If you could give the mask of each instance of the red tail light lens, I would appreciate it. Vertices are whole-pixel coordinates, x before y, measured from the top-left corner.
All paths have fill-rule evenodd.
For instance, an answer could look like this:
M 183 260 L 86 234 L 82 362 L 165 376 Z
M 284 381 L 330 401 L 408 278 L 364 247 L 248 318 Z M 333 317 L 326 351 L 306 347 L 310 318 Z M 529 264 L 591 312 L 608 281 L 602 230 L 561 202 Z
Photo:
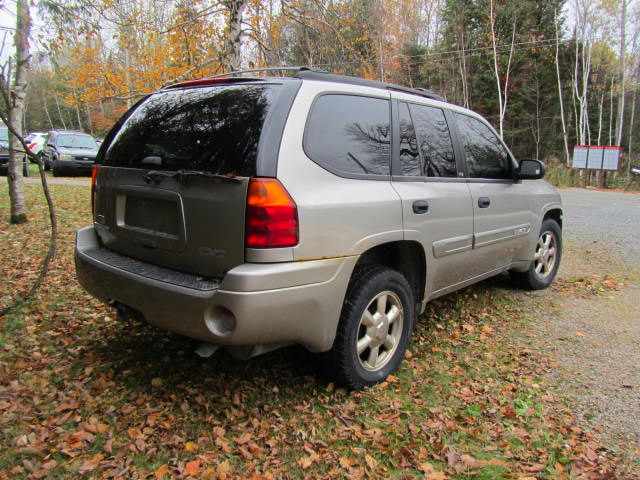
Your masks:
M 277 179 L 269 178 L 252 178 L 249 183 L 247 199 L 245 243 L 247 248 L 274 248 L 295 246 L 299 242 L 297 206 L 281 183 Z
M 99 166 L 98 164 L 94 164 L 92 168 L 91 177 L 91 203 L 92 213 L 95 217 L 95 193 L 97 181 L 97 178 L 99 170 Z

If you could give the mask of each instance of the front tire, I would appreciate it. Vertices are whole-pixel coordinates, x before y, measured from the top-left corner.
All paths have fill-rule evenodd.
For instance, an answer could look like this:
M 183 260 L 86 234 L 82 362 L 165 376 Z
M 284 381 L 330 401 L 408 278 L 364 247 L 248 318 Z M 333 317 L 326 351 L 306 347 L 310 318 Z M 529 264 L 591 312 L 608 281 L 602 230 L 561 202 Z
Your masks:
M 534 254 L 534 257 L 528 270 L 524 272 L 511 272 L 511 276 L 517 284 L 524 288 L 532 290 L 538 290 L 547 288 L 552 284 L 557 274 L 560 264 L 562 253 L 562 230 L 558 223 L 552 218 L 548 218 L 543 221 Z
M 379 265 L 368 265 L 358 268 L 350 283 L 344 303 L 333 347 L 325 356 L 324 361 L 325 371 L 340 384 L 350 389 L 358 389 L 379 383 L 398 368 L 404 356 L 415 321 L 415 302 L 411 287 L 403 275 L 398 272 Z

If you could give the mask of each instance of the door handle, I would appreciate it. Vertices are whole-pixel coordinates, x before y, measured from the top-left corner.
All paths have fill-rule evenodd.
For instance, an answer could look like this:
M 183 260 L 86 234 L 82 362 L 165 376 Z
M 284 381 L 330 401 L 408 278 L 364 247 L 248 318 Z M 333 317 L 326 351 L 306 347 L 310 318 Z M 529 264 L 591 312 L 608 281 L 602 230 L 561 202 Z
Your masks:
M 424 200 L 417 200 L 419 201 L 414 201 L 412 207 L 414 213 L 417 214 L 424 214 L 429 213 L 429 205 L 428 201 Z
M 478 207 L 481 208 L 488 208 L 490 205 L 490 198 L 488 197 L 479 197 L 478 202 Z

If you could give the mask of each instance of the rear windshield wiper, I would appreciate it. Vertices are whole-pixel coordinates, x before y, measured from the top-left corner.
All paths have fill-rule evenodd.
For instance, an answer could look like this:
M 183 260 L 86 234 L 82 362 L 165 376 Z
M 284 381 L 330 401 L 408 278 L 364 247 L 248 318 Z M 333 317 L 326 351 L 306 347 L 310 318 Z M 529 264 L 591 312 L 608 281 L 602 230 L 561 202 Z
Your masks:
M 181 170 L 169 171 L 151 170 L 145 173 L 144 177 L 143 177 L 146 183 L 160 183 L 165 178 L 175 178 L 179 183 L 184 184 L 188 177 L 193 177 L 195 176 L 211 178 L 228 182 L 239 183 L 242 181 L 240 178 L 203 171 L 195 170 Z

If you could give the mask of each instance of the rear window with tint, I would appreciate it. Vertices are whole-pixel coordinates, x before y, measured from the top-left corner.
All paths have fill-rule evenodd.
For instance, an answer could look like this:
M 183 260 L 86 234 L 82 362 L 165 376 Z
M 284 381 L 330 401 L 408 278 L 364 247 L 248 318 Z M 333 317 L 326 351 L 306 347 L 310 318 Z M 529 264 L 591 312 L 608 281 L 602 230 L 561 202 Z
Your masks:
M 196 170 L 225 175 L 252 176 L 256 174 L 256 163 L 259 139 L 265 119 L 272 105 L 279 85 L 250 85 L 244 84 L 164 91 L 152 95 L 133 112 L 115 136 L 104 157 L 104 165 L 159 170 Z

